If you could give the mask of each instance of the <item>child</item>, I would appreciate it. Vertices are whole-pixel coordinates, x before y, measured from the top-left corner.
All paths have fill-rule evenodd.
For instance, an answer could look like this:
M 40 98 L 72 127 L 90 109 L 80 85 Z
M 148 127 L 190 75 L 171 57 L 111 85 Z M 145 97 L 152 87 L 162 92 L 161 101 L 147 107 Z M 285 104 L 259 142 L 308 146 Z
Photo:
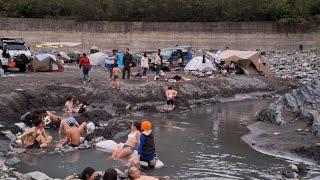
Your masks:
M 116 90 L 120 90 L 120 84 L 119 80 L 121 72 L 122 72 L 120 68 L 119 69 L 118 64 L 115 64 L 113 70 L 112 69 L 113 75 L 113 85 Z

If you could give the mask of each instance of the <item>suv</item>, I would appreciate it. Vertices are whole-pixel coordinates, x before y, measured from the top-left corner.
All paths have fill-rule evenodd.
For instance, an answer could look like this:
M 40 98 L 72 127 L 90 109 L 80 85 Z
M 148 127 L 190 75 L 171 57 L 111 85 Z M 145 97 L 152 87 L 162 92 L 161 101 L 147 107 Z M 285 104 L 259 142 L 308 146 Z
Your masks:
M 176 46 L 178 47 L 171 48 L 167 48 L 161 49 L 162 63 L 163 66 L 166 67 L 173 67 L 183 65 L 183 66 L 187 64 L 188 61 L 192 59 L 191 48 L 190 46 Z M 179 62 L 179 58 L 181 55 L 182 53 L 183 58 L 183 62 Z M 151 63 L 153 63 L 154 59 L 153 59 Z
M 26 65 L 30 62 L 31 58 L 31 53 L 27 47 L 26 48 L 25 43 L 22 38 L 0 38 L 0 61 L 1 59 L 3 65 L 6 66 L 8 66 L 7 65 L 9 58 L 13 58 L 16 63 L 16 67 L 22 72 L 26 71 Z M 3 52 L 5 50 L 7 51 L 7 55 L 4 55 Z

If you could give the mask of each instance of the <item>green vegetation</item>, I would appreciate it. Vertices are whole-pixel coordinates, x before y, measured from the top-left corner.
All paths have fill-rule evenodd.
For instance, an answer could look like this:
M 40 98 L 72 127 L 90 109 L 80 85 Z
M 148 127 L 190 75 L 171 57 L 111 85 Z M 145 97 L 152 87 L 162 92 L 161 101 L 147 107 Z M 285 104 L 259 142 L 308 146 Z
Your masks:
M 277 21 L 287 23 L 320 22 L 320 0 L 0 0 L 0 15 L 8 17 L 52 18 L 72 19 L 81 20 L 97 20 L 120 21 L 199 21 L 203 22 L 210 21 Z

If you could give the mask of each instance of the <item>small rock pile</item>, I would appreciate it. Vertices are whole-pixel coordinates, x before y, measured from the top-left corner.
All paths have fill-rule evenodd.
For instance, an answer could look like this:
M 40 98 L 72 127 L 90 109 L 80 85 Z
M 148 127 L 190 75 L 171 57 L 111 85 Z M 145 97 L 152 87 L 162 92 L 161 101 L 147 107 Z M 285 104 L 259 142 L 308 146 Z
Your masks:
M 306 50 L 302 51 L 288 51 L 284 52 L 276 51 L 270 51 L 266 52 L 265 56 L 267 57 L 269 66 L 276 76 L 289 79 L 298 79 L 300 82 L 305 83 L 316 79 L 320 79 L 320 52 L 313 50 Z

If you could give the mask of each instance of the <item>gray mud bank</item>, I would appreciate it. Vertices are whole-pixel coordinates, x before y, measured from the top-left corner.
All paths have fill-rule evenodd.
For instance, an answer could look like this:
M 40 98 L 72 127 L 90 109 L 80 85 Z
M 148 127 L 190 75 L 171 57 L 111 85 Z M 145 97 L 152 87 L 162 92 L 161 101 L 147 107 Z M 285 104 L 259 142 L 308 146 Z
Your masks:
M 0 118 L 1 130 L 9 129 L 15 133 L 18 128 L 13 124 L 19 121 L 21 115 L 33 109 L 43 108 L 51 110 L 61 110 L 67 97 L 72 96 L 76 99 L 80 99 L 89 103 L 89 110 L 85 113 L 75 118 L 80 121 L 92 121 L 98 126 L 104 126 L 103 131 L 99 130 L 97 132 L 107 138 L 111 138 L 122 130 L 127 129 L 128 125 L 128 121 L 122 118 L 135 111 L 154 112 L 160 112 L 165 103 L 165 91 L 168 86 L 171 86 L 178 91 L 178 96 L 176 100 L 178 106 L 178 110 L 183 110 L 194 106 L 216 102 L 224 98 L 225 99 L 231 98 L 238 94 L 246 94 L 260 92 L 265 92 L 263 96 L 268 96 L 272 94 L 281 94 L 297 87 L 296 81 L 289 81 L 278 78 L 270 77 L 255 77 L 236 75 L 238 76 L 218 77 L 214 79 L 204 78 L 197 78 L 181 73 L 166 73 L 167 78 L 172 77 L 177 74 L 188 77 L 192 80 L 188 82 L 171 83 L 163 81 L 153 81 L 154 73 L 151 71 L 146 79 L 138 79 L 122 80 L 120 92 L 115 91 L 110 84 L 110 80 L 107 73 L 101 69 L 94 69 L 91 73 L 92 82 L 85 84 L 81 81 L 82 74 L 77 67 L 67 67 L 64 73 L 35 73 L 17 74 L 13 77 L 0 78 Z
M 257 120 L 262 122 L 258 122 L 249 126 L 251 133 L 242 138 L 255 149 L 272 155 L 278 156 L 300 161 L 308 161 L 311 163 L 320 164 L 320 107 L 320 81 L 313 81 L 299 87 L 282 96 L 257 115 Z

